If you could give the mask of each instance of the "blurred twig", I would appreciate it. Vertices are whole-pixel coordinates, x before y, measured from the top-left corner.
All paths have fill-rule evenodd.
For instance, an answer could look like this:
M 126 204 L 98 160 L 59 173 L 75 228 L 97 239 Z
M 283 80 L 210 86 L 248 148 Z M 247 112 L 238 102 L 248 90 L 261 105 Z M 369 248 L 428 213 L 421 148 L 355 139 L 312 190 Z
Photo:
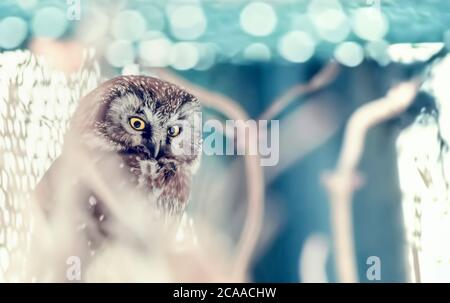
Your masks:
M 340 113 L 336 103 L 332 101 L 334 95 L 330 95 L 317 98 L 313 98 L 302 104 L 292 112 L 286 115 L 280 122 L 280 129 L 284 130 L 280 132 L 279 141 L 280 148 L 279 153 L 279 161 L 277 165 L 266 168 L 265 176 L 267 185 L 272 182 L 286 170 L 293 166 L 297 162 L 311 152 L 323 144 L 334 135 L 341 126 L 344 121 L 344 116 Z M 268 137 L 262 134 L 260 138 L 265 139 Z
M 335 171 L 327 173 L 323 180 L 328 192 L 330 198 L 332 227 L 334 234 L 334 239 L 336 262 L 338 278 L 340 282 L 358 282 L 357 271 L 354 247 L 351 205 L 353 193 L 361 183 L 361 179 L 356 170 L 362 154 L 366 135 L 370 128 L 380 123 L 396 116 L 406 110 L 413 101 L 417 93 L 419 86 L 417 79 L 409 82 L 405 82 L 389 90 L 385 97 L 365 104 L 355 111 L 347 123 L 343 144 Z
M 260 116 L 259 120 L 269 120 L 274 118 L 278 115 L 290 104 L 298 97 L 301 95 L 311 93 L 320 89 L 327 85 L 334 80 L 339 70 L 339 65 L 333 61 L 329 63 L 315 75 L 308 83 L 304 84 L 299 84 L 294 86 L 288 90 L 275 100 L 267 110 Z
M 334 105 L 326 100 L 314 100 L 301 106 L 287 117 L 282 128 L 285 129 L 289 126 L 295 126 L 296 136 L 292 137 L 289 133 L 289 144 L 281 144 L 281 146 L 291 146 L 280 151 L 280 162 L 275 166 L 268 168 L 266 183 L 270 183 L 286 169 L 316 147 L 321 144 L 333 134 L 338 129 L 339 121 L 339 116 L 335 114 Z M 268 109 L 260 116 L 259 120 L 267 120 L 274 119 L 294 101 L 300 96 L 313 93 L 325 87 L 335 80 L 339 72 L 340 68 L 336 62 L 331 61 L 315 74 L 308 83 L 295 85 L 273 101 Z M 259 140 L 263 140 L 268 137 L 262 134 Z M 280 135 L 280 141 L 285 140 L 284 136 Z M 292 141 L 295 137 L 296 141 Z
M 247 193 L 249 201 L 247 215 L 244 226 L 238 245 L 237 255 L 232 270 L 232 278 L 239 281 L 247 274 L 250 260 L 255 249 L 262 225 L 262 221 L 264 214 L 264 208 L 263 204 L 264 198 L 264 182 L 263 171 L 259 161 L 259 156 L 253 156 L 245 155 L 245 168 L 248 192 Z M 244 109 L 240 106 L 238 102 L 226 96 L 213 92 L 194 84 L 167 70 L 159 68 L 158 73 L 164 79 L 183 87 L 194 95 L 198 97 L 203 104 L 216 110 L 224 114 L 231 119 L 247 121 L 249 118 Z M 256 133 L 250 132 L 250 136 L 256 136 Z M 249 142 L 255 142 L 250 137 Z

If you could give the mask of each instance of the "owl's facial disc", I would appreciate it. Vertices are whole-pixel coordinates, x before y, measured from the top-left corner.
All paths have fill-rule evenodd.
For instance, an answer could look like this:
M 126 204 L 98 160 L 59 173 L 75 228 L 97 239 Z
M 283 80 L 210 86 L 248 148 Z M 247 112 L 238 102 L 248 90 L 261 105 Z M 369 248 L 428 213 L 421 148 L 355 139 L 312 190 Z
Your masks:
M 201 131 L 194 130 L 193 118 L 196 113 L 200 113 L 200 108 L 197 99 L 182 90 L 168 84 L 159 83 L 152 86 L 127 87 L 128 93 L 118 95 L 111 100 L 103 122 L 102 135 L 114 144 L 105 144 L 109 146 L 113 146 L 116 151 L 138 155 L 141 158 L 159 161 L 167 159 L 184 163 L 190 163 L 197 158 L 201 149 Z

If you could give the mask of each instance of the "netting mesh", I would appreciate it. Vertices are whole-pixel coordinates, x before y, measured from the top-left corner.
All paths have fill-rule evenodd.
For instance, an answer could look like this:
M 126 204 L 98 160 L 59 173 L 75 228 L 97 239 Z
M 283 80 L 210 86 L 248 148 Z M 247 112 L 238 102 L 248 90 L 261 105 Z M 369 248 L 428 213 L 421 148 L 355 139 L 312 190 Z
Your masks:
M 429 77 L 423 88 L 434 97 L 436 104 L 437 112 L 424 112 L 418 116 L 415 122 L 401 133 L 397 141 L 399 178 L 403 197 L 402 202 L 404 219 L 410 255 L 411 280 L 418 282 L 448 282 L 450 275 L 450 246 L 447 240 L 450 236 L 450 184 L 449 180 L 450 168 L 448 143 L 450 138 L 448 131 L 448 116 L 450 112 L 448 106 L 448 76 L 450 72 L 450 57 L 448 56 L 431 67 Z
M 33 188 L 60 152 L 62 145 L 63 137 L 74 109 L 80 97 L 98 85 L 100 78 L 99 66 L 94 62 L 92 53 L 87 53 L 85 63 L 78 73 L 68 76 L 52 70 L 45 62 L 35 57 L 28 51 L 16 51 L 0 53 L 0 281 L 21 281 L 25 279 L 27 269 L 26 256 L 30 247 L 30 235 L 33 225 L 31 212 L 32 208 L 30 196 Z

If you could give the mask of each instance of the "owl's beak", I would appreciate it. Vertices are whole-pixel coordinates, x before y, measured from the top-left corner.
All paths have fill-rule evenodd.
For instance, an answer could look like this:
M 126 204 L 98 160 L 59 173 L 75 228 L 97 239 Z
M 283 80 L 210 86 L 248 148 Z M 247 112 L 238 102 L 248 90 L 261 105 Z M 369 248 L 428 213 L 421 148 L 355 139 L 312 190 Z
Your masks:
M 161 141 L 156 141 L 153 145 L 153 156 L 156 160 L 157 159 L 159 154 L 161 145 Z

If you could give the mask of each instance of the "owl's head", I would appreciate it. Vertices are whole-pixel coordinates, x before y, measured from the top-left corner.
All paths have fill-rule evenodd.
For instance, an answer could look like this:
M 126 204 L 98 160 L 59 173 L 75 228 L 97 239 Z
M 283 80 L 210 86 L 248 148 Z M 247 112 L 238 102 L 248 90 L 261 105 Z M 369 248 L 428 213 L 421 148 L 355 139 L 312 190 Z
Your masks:
M 87 144 L 97 149 L 137 155 L 141 158 L 157 160 L 168 159 L 175 161 L 195 161 L 201 151 L 201 135 L 200 106 L 198 101 L 194 96 L 177 86 L 156 78 L 144 76 L 121 76 L 106 82 L 83 99 L 80 103 L 80 108 L 74 117 L 76 127 L 81 130 L 84 136 L 88 140 Z

